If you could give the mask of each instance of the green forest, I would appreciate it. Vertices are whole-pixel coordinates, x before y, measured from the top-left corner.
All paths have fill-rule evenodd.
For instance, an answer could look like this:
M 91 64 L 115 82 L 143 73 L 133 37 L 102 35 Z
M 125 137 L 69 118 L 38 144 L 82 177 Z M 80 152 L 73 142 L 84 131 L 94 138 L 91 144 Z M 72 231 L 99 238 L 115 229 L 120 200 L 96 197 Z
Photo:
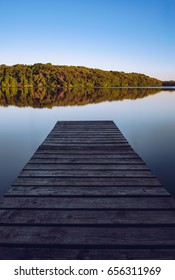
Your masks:
M 162 86 L 162 81 L 150 77 L 143 74 L 133 73 L 127 73 L 115 71 L 107 71 L 78 66 L 59 66 L 53 65 L 49 63 L 45 64 L 38 63 L 33 65 L 27 65 L 19 64 L 12 66 L 0 65 L 0 84 L 1 88 L 14 87 L 32 87 L 36 88 L 53 87 L 64 88 L 68 89 L 78 87 L 86 88 L 99 87 L 133 87 Z

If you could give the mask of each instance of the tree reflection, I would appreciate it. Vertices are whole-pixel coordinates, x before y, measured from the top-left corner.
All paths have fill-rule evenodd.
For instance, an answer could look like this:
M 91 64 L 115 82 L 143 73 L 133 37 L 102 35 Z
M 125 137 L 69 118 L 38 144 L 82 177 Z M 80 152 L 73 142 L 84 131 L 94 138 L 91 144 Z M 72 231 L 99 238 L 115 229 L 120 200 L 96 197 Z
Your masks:
M 5 107 L 11 105 L 21 107 L 46 108 L 51 108 L 55 106 L 73 106 L 91 104 L 98 103 L 106 101 L 115 101 L 127 99 L 134 100 L 139 98 L 143 98 L 149 95 L 155 94 L 161 91 L 161 89 L 155 88 L 104 88 L 82 89 L 77 88 L 69 90 L 46 88 L 15 88 L 11 88 L 4 88 L 0 89 L 0 105 Z

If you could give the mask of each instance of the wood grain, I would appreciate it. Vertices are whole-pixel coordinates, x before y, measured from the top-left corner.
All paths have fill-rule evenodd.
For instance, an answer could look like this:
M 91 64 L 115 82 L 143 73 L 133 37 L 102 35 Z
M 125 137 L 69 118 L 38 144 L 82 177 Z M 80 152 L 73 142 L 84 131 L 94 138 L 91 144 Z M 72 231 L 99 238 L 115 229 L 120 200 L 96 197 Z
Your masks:
M 175 259 L 175 201 L 165 189 L 140 157 L 132 148 L 121 132 L 112 121 L 61 121 L 56 124 L 52 130 L 20 173 L 5 196 L 0 199 L 0 259 L 66 259 L 164 259 Z

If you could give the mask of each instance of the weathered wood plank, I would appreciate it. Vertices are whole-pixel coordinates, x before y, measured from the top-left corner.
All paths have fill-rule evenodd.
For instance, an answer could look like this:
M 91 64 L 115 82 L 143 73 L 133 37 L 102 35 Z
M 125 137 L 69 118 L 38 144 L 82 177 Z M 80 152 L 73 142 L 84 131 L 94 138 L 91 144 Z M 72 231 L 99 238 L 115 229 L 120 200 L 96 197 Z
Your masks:
M 69 140 L 78 141 L 83 140 L 88 142 L 91 141 L 99 141 L 104 142 L 106 141 L 125 142 L 127 143 L 128 141 L 124 138 L 121 136 L 119 137 L 107 135 L 109 137 L 103 136 L 90 136 L 89 134 L 83 135 L 65 135 L 59 134 L 61 135 L 49 135 L 45 140 L 62 141 L 66 141 L 68 142 Z
M 74 121 L 59 121 L 55 124 L 55 128 L 57 126 L 70 125 L 74 126 L 81 125 L 85 126 L 88 125 L 95 126 L 99 124 L 100 125 L 101 125 L 109 127 L 110 125 L 116 127 L 115 123 L 111 120 L 105 121 L 107 120 L 96 120 L 80 121 L 76 121 L 72 120 Z
M 80 155 L 99 155 L 104 157 L 106 155 L 110 155 L 114 156 L 121 155 L 127 155 L 132 154 L 130 155 L 135 156 L 135 154 L 133 150 L 131 149 L 124 149 L 116 148 L 106 147 L 106 149 L 103 149 L 99 147 L 96 147 L 96 149 L 92 147 L 90 148 L 84 147 L 80 147 L 80 149 L 76 149 L 76 146 L 72 147 L 64 148 L 55 147 L 55 148 L 48 145 L 44 145 L 39 147 L 36 153 L 39 154 L 46 154 L 44 153 L 51 154 L 56 154 L 54 155 L 60 154 L 64 155 L 68 154 L 70 156 L 73 154 L 77 156 Z
M 64 122 L 58 122 L 20 174 L 5 197 L 0 200 L 0 249 L 0 258 L 8 259 L 10 254 L 10 259 L 25 259 L 27 254 L 29 259 L 55 259 L 101 259 L 102 255 L 106 259 L 147 259 L 159 259 L 161 253 L 165 259 L 171 259 L 175 254 L 175 201 L 155 177 L 140 158 L 133 150 L 118 128 L 110 121 Z
M 92 130 L 103 130 L 103 129 L 107 130 L 111 130 L 120 131 L 115 125 L 103 125 L 97 124 L 91 125 L 93 124 L 87 125 L 75 125 L 69 124 L 71 125 L 55 125 L 54 130 L 54 131 L 59 130 L 66 130 L 64 129 L 69 130 L 69 129 L 72 130 L 83 130 L 87 129 Z
M 30 225 L 28 226 L 37 225 L 43 225 L 47 226 L 48 225 L 58 226 L 71 225 L 69 226 L 75 225 L 80 226 L 93 225 L 98 227 L 100 225 L 113 226 L 115 227 L 123 225 L 128 227 L 131 226 L 161 226 L 166 226 L 170 225 L 175 226 L 175 211 L 170 210 L 166 211 L 157 211 L 149 210 L 145 211 L 141 210 L 125 210 L 99 211 L 91 210 L 87 211 L 81 210 L 65 210 L 41 210 L 0 210 L 1 219 L 0 221 L 0 225 L 24 225 Z
M 129 197 L 125 198 L 123 197 L 117 198 L 91 197 L 91 200 L 87 197 L 6 197 L 0 200 L 0 208 L 4 208 L 27 209 L 31 208 L 32 209 L 167 209 L 172 210 L 170 209 L 175 209 L 175 205 L 173 197 L 157 197 L 156 199 L 153 197 Z
M 59 121 L 54 125 L 66 124 L 70 124 L 74 125 L 79 124 L 86 124 L 90 123 L 88 124 L 93 124 L 98 123 L 96 124 L 100 123 L 98 124 L 102 123 L 107 124 L 113 124 L 115 125 L 114 121 L 110 120 L 105 120 L 101 119 L 103 120 L 73 120 L 69 121 L 65 120 Z
M 89 128 L 85 127 L 84 129 L 80 128 L 57 128 L 52 131 L 47 135 L 54 134 L 59 134 L 60 136 L 60 132 L 62 134 L 72 134 L 73 132 L 74 136 L 76 133 L 77 137 L 79 134 L 84 134 L 95 135 L 97 136 L 102 134 L 107 135 L 107 134 L 112 135 L 117 135 L 123 137 L 125 136 L 118 130 L 114 128 L 112 128 L 106 129 L 105 127 L 101 128 Z
M 70 144 L 66 146 L 65 144 L 53 143 L 47 143 L 43 142 L 42 146 L 39 147 L 39 149 L 46 149 L 44 150 L 51 149 L 58 149 L 65 150 L 63 149 L 72 150 L 70 149 L 81 150 L 101 150 L 101 149 L 104 150 L 116 151 L 125 150 L 125 152 L 128 151 L 132 151 L 132 149 L 130 145 L 126 144 L 107 144 L 103 143 L 91 144 L 93 143 L 84 144 L 78 143 L 78 145 L 75 143 Z
M 116 128 L 116 126 L 113 121 L 106 123 L 108 122 L 101 122 L 95 121 L 97 122 L 93 121 L 89 122 L 89 123 L 85 121 L 84 123 L 84 121 L 81 123 L 74 121 L 76 122 L 71 122 L 70 120 L 70 123 L 66 121 L 63 123 L 59 121 L 55 124 L 54 129 L 58 127 L 69 127 L 69 126 L 77 128 L 76 127 L 92 127 L 100 126 L 98 127 L 104 127 L 109 128 L 107 127 L 112 127 Z
M 116 126 L 112 121 L 107 123 L 108 122 L 93 121 L 89 122 L 89 123 L 85 121 L 86 122 L 82 121 L 82 123 L 80 123 L 76 121 L 74 122 L 75 121 L 70 122 L 70 123 L 66 121 L 63 123 L 59 121 L 59 122 L 56 123 L 54 128 L 59 127 L 69 127 L 69 126 L 77 128 L 75 127 L 97 127 L 95 126 L 100 127 L 105 127 L 107 128 L 112 127 L 116 128 Z
M 9 245 L 23 245 L 21 244 L 30 245 L 40 245 L 44 247 L 44 245 L 53 246 L 72 246 L 70 245 L 79 246 L 85 246 L 87 249 L 89 245 L 98 246 L 112 246 L 116 248 L 126 248 L 134 246 L 149 246 L 147 247 L 163 246 L 164 248 L 174 246 L 175 242 L 175 227 L 147 227 L 149 228 L 141 227 L 124 227 L 116 228 L 96 227 L 98 228 L 90 227 L 33 227 L 19 226 L 13 227 L 8 226 L 4 227 L 0 227 L 0 246 Z M 8 239 L 6 238 L 8 233 Z
M 34 185 L 36 186 L 12 186 L 9 190 L 5 195 L 6 196 L 61 196 L 170 196 L 170 194 L 162 187 L 146 187 L 142 186 L 136 187 L 128 186 L 130 187 L 123 187 L 119 186 L 115 187 L 102 187 L 100 186 L 96 187 L 90 186 L 92 187 L 85 187 L 87 186 L 81 187 L 75 186 L 71 187 L 67 186 L 68 187 L 46 186 L 38 186 Z
M 93 128 L 91 129 L 96 128 L 111 129 L 115 129 L 116 131 L 120 131 L 120 130 L 116 125 L 112 124 L 113 125 L 105 124 L 107 125 L 99 124 L 95 124 L 95 122 L 92 126 L 92 124 L 86 125 L 82 124 L 84 125 L 80 125 L 76 124 L 77 125 L 70 124 L 62 126 L 59 124 L 60 125 L 56 124 L 53 129 L 54 131 L 58 129 L 67 128 L 74 129 L 72 130 L 76 129 L 75 130 L 78 128 L 83 128 L 81 129 L 88 128 Z
M 94 146 L 95 147 L 102 147 L 102 145 L 104 145 L 104 149 L 105 151 L 106 147 L 110 147 L 116 149 L 116 148 L 125 147 L 127 151 L 127 149 L 131 146 L 126 142 L 122 141 L 123 142 L 112 141 L 114 142 L 106 141 L 101 142 L 89 141 L 74 141 L 73 139 L 69 141 L 49 140 L 43 141 L 42 145 L 48 146 L 50 145 L 60 147 L 65 147 L 66 144 L 69 147 L 73 147 L 73 148 L 77 145 L 79 145 L 83 147 L 85 147 L 85 149 L 90 148 Z
M 111 158 L 94 158 L 88 157 L 84 158 L 80 157 L 76 158 L 77 157 L 70 157 L 64 158 L 64 156 L 62 157 L 55 158 L 51 157 L 47 158 L 47 155 L 44 159 L 44 157 L 38 158 L 37 156 L 33 156 L 31 160 L 28 162 L 31 164 L 75 164 L 73 165 L 80 164 L 78 165 L 83 164 L 114 164 L 118 165 L 125 164 L 131 165 L 131 164 L 135 165 L 139 164 L 140 165 L 144 165 L 143 161 L 141 159 L 135 158 L 117 158 L 119 159 Z
M 150 177 L 148 178 L 156 177 L 148 170 L 140 170 L 142 171 L 136 170 L 109 170 L 103 169 L 105 170 L 36 170 L 38 171 L 32 170 L 24 170 L 20 172 L 19 178 L 22 177 L 111 177 L 124 177 L 122 178 L 129 177 Z
M 107 122 L 95 121 L 90 121 L 89 123 L 85 121 L 83 121 L 80 123 L 77 121 L 65 121 L 63 124 L 62 121 L 59 121 L 55 124 L 54 129 L 56 128 L 65 127 L 77 128 L 75 127 L 91 127 L 89 128 L 94 127 L 104 127 L 108 128 L 110 127 L 120 129 L 114 124 L 115 123 L 111 121 Z
M 57 153 L 57 151 L 51 151 L 37 150 L 35 154 L 32 156 L 32 160 L 34 158 L 44 158 L 48 159 L 52 158 L 57 159 L 74 159 L 72 160 L 81 159 L 88 159 L 93 160 L 93 161 L 97 159 L 98 160 L 120 160 L 127 159 L 125 160 L 132 159 L 140 159 L 139 156 L 134 153 L 135 152 L 129 153 L 112 153 L 108 152 L 104 154 L 103 153 L 99 154 L 101 153 L 90 153 L 88 154 L 84 152 L 85 153 L 81 153 L 74 151 L 73 152 L 69 151 L 69 153 L 62 153 L 64 152 Z
M 132 248 L 128 249 L 123 249 L 117 248 L 117 250 L 112 248 L 109 249 L 103 248 L 94 249 L 90 248 L 87 249 L 83 248 L 56 248 L 50 247 L 52 248 L 20 247 L 0 247 L 0 259 L 7 260 L 49 260 L 47 259 L 54 260 L 147 260 L 145 259 L 152 260 L 175 260 L 175 249 L 158 249 L 154 248 L 144 249 L 136 249 Z
M 118 127 L 113 123 L 105 123 L 95 122 L 87 123 L 83 122 L 85 123 L 74 123 L 57 123 L 54 128 L 54 131 L 59 130 L 65 130 L 63 129 L 72 130 L 76 130 L 78 129 L 83 130 L 87 129 L 94 130 L 94 129 L 101 130 L 105 129 L 106 130 L 111 130 L 120 131 Z
M 84 128 L 89 128 L 87 127 L 92 128 L 96 127 L 99 128 L 103 128 L 110 129 L 108 128 L 120 129 L 113 123 L 100 123 L 100 122 L 98 123 L 92 122 L 88 124 L 89 123 L 84 123 L 86 122 L 79 124 L 81 123 L 64 123 L 64 124 L 59 122 L 57 124 L 56 122 L 54 129 L 59 128 L 74 128 L 76 129 L 77 127 Z
M 156 186 L 161 186 L 160 182 L 155 178 L 126 178 L 116 178 L 112 177 L 106 178 L 100 178 L 99 176 L 98 181 L 96 178 L 86 177 L 86 179 L 79 177 L 81 178 L 68 177 L 70 178 L 60 178 L 62 177 L 57 178 L 39 177 L 41 178 L 33 177 L 35 178 L 25 177 L 27 178 L 18 177 L 12 185 L 14 186 L 17 185 L 28 185 L 35 186 L 39 185 L 46 186 L 101 186 L 99 187 L 106 186 L 151 186 L 149 187 Z
M 96 120 L 97 121 L 81 121 L 81 123 L 78 121 L 64 121 L 64 124 L 62 121 L 58 121 L 55 125 L 54 128 L 56 127 L 65 126 L 69 126 L 71 125 L 73 127 L 81 126 L 85 127 L 89 125 L 92 127 L 97 125 L 105 127 L 109 127 L 111 126 L 116 127 L 115 123 L 112 121 L 107 121 L 109 122 L 104 121 L 100 121 Z M 118 126 L 117 128 L 119 129 Z
M 138 165 L 134 164 L 122 164 L 124 165 L 118 164 L 107 164 L 109 165 L 101 164 L 59 164 L 53 163 L 55 164 L 48 163 L 44 163 L 36 164 L 32 163 L 31 165 L 30 161 L 25 167 L 24 170 L 66 170 L 89 170 L 131 170 L 148 170 L 148 168 L 146 165 L 142 164 Z
M 85 138 L 90 140 L 91 139 L 110 139 L 116 140 L 116 141 L 121 139 L 127 141 L 125 137 L 121 134 L 117 133 L 108 133 L 102 132 L 97 134 L 95 132 L 91 134 L 87 132 L 83 132 L 79 133 L 78 134 L 74 132 L 70 133 L 63 133 L 51 132 L 47 137 L 46 139 L 56 139 L 54 138 L 63 139 L 67 139 L 71 138 L 78 139 Z
M 85 138 L 85 137 L 89 139 L 92 138 L 92 139 L 95 138 L 101 139 L 106 138 L 104 139 L 116 138 L 116 140 L 125 140 L 127 141 L 125 137 L 122 134 L 118 133 L 114 132 L 116 133 L 102 132 L 90 132 L 92 133 L 86 132 L 78 132 L 80 133 L 75 132 L 71 131 L 73 132 L 51 132 L 48 136 L 48 138 L 72 138 Z
M 96 131 L 95 129 L 92 131 L 84 130 L 83 132 L 82 130 L 76 131 L 58 131 L 58 130 L 51 133 L 47 136 L 50 137 L 57 136 L 62 138 L 67 137 L 71 137 L 71 135 L 75 138 L 83 137 L 94 138 L 103 138 L 107 136 L 109 138 L 113 138 L 125 140 L 127 139 L 119 132 L 115 131 L 109 131 L 107 132 L 106 130 Z
M 69 121 L 65 120 L 67 121 L 58 121 L 55 125 L 55 126 L 58 125 L 56 126 L 63 125 L 67 125 L 71 124 L 73 125 L 84 124 L 82 125 L 91 124 L 93 125 L 98 124 L 115 125 L 114 121 L 110 120 L 73 120 Z
M 75 144 L 81 144 L 85 145 L 86 144 L 90 144 L 99 145 L 97 144 L 112 145 L 112 143 L 115 147 L 117 145 L 120 146 L 128 146 L 128 142 L 124 140 L 108 139 L 94 139 L 76 138 L 68 139 L 48 138 L 42 143 L 45 144 L 65 144 L 65 143 L 70 145 Z

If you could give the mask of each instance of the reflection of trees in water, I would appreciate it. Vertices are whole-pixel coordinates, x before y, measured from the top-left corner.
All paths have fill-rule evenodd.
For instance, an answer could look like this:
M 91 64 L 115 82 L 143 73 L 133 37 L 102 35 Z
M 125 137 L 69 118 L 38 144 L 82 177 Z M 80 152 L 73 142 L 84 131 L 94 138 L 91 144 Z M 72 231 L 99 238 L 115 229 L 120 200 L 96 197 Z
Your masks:
M 4 88 L 0 90 L 0 106 L 7 106 L 12 105 L 20 107 L 24 107 L 28 106 L 36 108 L 51 108 L 54 106 L 70 106 L 83 105 L 102 102 L 107 101 L 114 101 L 128 99 L 133 100 L 138 98 L 142 98 L 152 94 L 155 94 L 161 91 L 161 89 L 151 88 L 108 88 L 80 89 L 76 88 L 68 91 L 62 89 L 58 89 L 38 88 L 37 89 L 31 88 Z

